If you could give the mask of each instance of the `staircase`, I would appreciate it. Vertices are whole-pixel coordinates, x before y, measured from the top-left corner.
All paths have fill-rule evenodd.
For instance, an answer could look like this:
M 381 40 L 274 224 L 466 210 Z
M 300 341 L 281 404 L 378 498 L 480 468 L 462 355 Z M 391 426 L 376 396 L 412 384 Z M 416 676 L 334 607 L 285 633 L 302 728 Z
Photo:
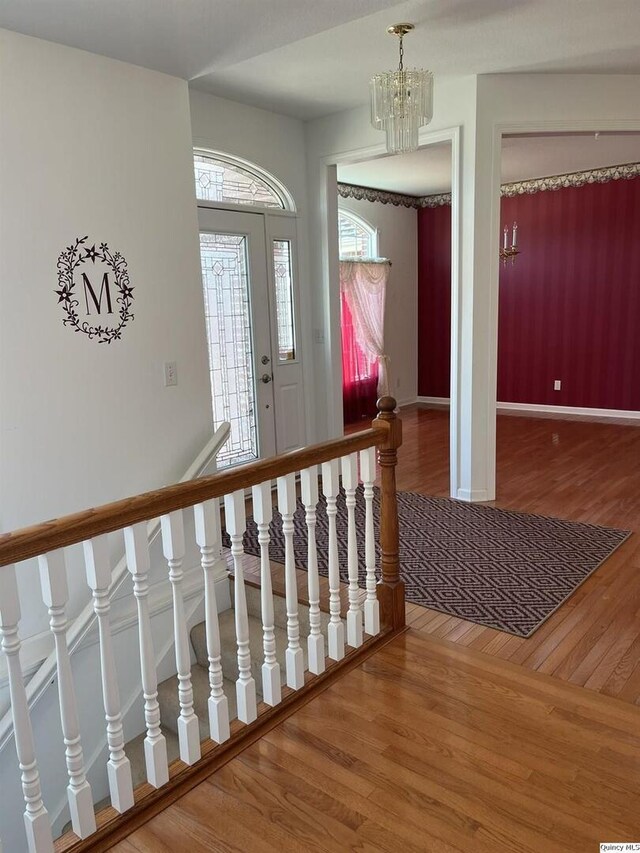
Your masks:
M 206 625 L 204 621 L 191 629 L 190 638 L 195 663 L 190 670 L 194 695 L 194 710 L 199 721 L 201 742 L 209 738 L 208 703 L 210 692 L 206 638 Z M 232 720 L 237 716 L 236 699 L 236 681 L 238 677 L 237 649 L 233 600 L 233 582 L 230 580 L 232 608 L 219 615 L 222 669 L 224 674 L 223 687 L 229 705 L 229 716 Z M 247 583 L 245 587 L 248 615 L 251 673 L 255 681 L 258 702 L 262 701 L 262 691 L 263 629 L 262 625 L 260 588 Z M 179 758 L 178 721 L 180 710 L 178 695 L 178 676 L 174 675 L 158 685 L 158 700 L 160 707 L 161 722 L 167 745 L 167 754 L 169 763 Z M 280 665 L 281 685 L 286 683 L 285 653 L 287 646 L 287 619 L 285 598 L 276 595 L 273 600 L 276 648 L 277 659 Z M 126 754 L 130 761 L 134 788 L 146 781 L 146 772 L 144 756 L 145 732 L 125 745 Z M 310 630 L 308 606 L 300 604 L 298 612 L 301 636 L 307 636 Z M 321 613 L 322 631 L 326 630 L 329 619 L 328 613 Z M 110 803 L 109 797 L 96 805 L 96 812 Z
M 57 853 L 105 850 L 152 817 L 281 720 L 399 632 L 405 625 L 404 587 L 399 575 L 397 502 L 394 472 L 402 434 L 393 398 L 379 400 L 379 414 L 370 429 L 220 473 L 185 482 L 0 536 L 0 640 L 7 664 L 15 745 L 19 767 L 3 792 L 2 841 L 10 853 L 54 853 L 52 822 L 46 800 L 66 798 L 72 828 L 54 843 Z M 16 577 L 23 561 L 38 558 L 41 591 L 54 637 L 60 728 L 38 727 L 38 716 L 32 714 L 20 662 L 20 602 Z M 115 534 L 125 546 L 125 567 L 133 583 L 141 683 L 135 683 L 137 718 L 147 731 L 125 743 L 124 713 L 118 681 L 118 657 L 110 623 L 112 571 L 108 535 Z M 99 631 L 94 674 L 99 672 L 101 689 L 82 695 L 90 704 L 90 725 L 79 718 L 77 696 L 87 685 L 76 680 L 67 628 L 68 587 L 65 548 L 81 544 L 86 578 Z M 172 623 L 154 643 L 149 604 L 150 576 L 149 525 L 158 523 L 172 597 Z M 185 559 L 188 546 L 199 551 L 205 621 L 190 629 L 185 604 Z M 272 593 L 269 528 L 275 503 L 281 517 L 284 542 L 284 598 Z M 218 612 L 216 585 L 222 542 L 222 500 L 233 568 L 232 608 Z M 258 529 L 259 586 L 244 579 L 248 564 L 244 548 L 248 503 Z M 338 493 L 345 491 L 348 600 L 343 602 L 338 544 Z M 61 730 L 65 757 L 50 764 L 50 782 L 42 788 L 37 753 L 45 742 L 50 757 Z M 295 565 L 294 523 L 298 494 L 305 509 L 305 565 Z M 173 648 L 177 673 L 158 684 L 158 650 Z M 377 474 L 380 488 L 379 523 L 379 563 L 376 567 L 374 484 Z M 356 491 L 362 482 L 366 521 L 362 534 L 356 527 Z M 327 543 L 316 541 L 316 513 L 326 513 Z M 299 603 L 297 568 L 305 568 L 307 606 Z M 109 790 L 109 801 L 94 806 L 94 786 Z M 328 577 L 320 583 L 317 556 L 321 546 Z M 98 782 L 88 779 L 86 756 L 94 757 Z M 359 589 L 360 555 L 365 571 L 366 589 Z M 120 649 L 130 657 L 136 644 Z M 19 791 L 25 806 L 20 821 Z M 184 526 L 187 513 L 192 517 L 191 529 Z M 92 731 L 83 744 L 83 727 Z M 321 598 L 330 612 L 320 610 Z

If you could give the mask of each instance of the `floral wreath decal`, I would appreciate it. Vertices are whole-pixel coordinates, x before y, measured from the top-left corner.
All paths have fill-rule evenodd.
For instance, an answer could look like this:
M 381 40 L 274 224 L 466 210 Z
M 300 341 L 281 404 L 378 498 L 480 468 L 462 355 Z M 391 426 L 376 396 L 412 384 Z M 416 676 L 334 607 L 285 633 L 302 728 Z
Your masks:
M 97 338 L 100 343 L 110 343 L 121 338 L 123 329 L 129 321 L 135 319 L 130 307 L 133 300 L 126 260 L 120 252 L 112 252 L 104 241 L 97 249 L 95 244 L 90 247 L 85 246 L 89 235 L 77 239 L 60 254 L 57 263 L 59 290 L 55 291 L 66 315 L 62 324 L 70 326 L 77 332 L 84 332 L 90 339 Z M 103 261 L 113 272 L 113 281 L 118 293 L 115 300 L 119 305 L 119 322 L 117 326 L 111 327 L 100 325 L 92 325 L 86 321 L 81 321 L 76 309 L 80 305 L 75 290 L 74 272 L 79 266 L 89 261 L 94 264 L 96 260 Z

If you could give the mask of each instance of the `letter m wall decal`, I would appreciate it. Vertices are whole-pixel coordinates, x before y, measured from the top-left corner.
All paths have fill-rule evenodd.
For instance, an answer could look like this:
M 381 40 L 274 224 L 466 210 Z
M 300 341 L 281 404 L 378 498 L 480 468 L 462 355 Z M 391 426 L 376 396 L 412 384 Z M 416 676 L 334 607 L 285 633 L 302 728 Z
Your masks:
M 86 311 L 87 315 L 91 314 L 89 303 L 89 295 L 90 295 L 97 314 L 101 314 L 101 306 L 104 293 L 106 297 L 107 314 L 113 313 L 109 283 L 108 273 L 105 272 L 102 279 L 99 296 L 97 298 L 90 280 L 83 271 L 82 277 L 84 288 Z
M 121 339 L 124 327 L 134 319 L 132 308 L 134 288 L 131 284 L 126 260 L 119 251 L 112 251 L 105 242 L 87 247 L 88 236 L 78 238 L 59 255 L 57 265 L 58 288 L 55 292 L 64 312 L 63 325 L 72 327 L 76 332 L 81 332 L 91 340 L 109 344 L 113 341 Z M 88 263 L 92 264 L 88 273 L 79 268 Z M 96 321 L 87 318 L 97 315 L 100 319 Z M 82 316 L 82 303 L 87 313 Z M 79 294 L 82 287 L 84 298 Z

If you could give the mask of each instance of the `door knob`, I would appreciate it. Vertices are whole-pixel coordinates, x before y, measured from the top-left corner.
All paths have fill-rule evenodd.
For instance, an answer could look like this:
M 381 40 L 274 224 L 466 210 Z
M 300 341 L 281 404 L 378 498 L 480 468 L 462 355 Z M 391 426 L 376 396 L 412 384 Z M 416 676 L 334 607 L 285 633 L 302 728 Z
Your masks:
M 261 359 L 261 363 L 264 365 L 268 364 L 270 362 L 270 358 L 266 355 L 263 355 Z
M 261 382 L 265 383 L 266 384 L 272 381 L 272 376 L 266 373 L 261 376 Z

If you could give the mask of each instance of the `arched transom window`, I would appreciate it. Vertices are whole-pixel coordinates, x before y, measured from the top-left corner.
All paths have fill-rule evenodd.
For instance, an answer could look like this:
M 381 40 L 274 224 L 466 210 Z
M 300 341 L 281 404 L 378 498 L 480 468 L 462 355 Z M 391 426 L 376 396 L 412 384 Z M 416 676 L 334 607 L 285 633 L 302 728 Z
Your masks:
M 354 213 L 339 207 L 338 219 L 339 254 L 341 258 L 373 258 L 377 256 L 377 230 L 363 219 Z
M 194 164 L 196 196 L 198 200 L 226 204 L 246 205 L 295 211 L 293 201 L 286 189 L 278 184 L 272 176 L 258 170 L 255 164 L 246 163 L 239 158 L 196 150 L 194 154 Z

